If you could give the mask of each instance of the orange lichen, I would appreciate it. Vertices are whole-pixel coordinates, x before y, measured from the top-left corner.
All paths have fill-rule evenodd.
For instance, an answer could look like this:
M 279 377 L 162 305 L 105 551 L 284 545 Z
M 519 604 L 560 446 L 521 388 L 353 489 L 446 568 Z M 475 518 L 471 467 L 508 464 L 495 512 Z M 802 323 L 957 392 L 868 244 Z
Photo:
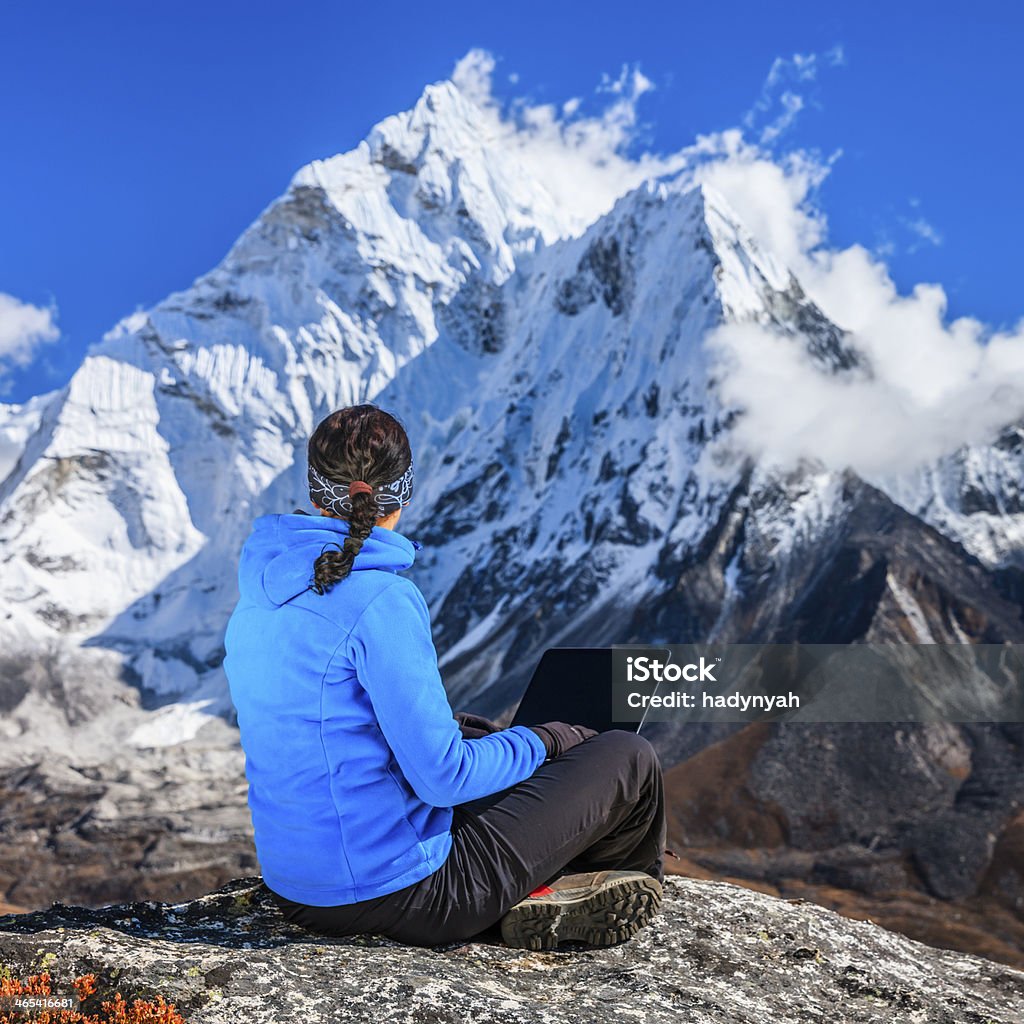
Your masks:
M 0 1024 L 19 1024 L 30 1019 L 38 1024 L 187 1024 L 174 1005 L 158 995 L 155 1000 L 133 999 L 130 1005 L 120 993 L 115 993 L 112 999 L 102 1001 L 100 1011 L 86 1015 L 77 1010 L 63 1009 L 40 1009 L 30 1018 L 22 1011 L 0 1011 Z M 11 978 L 0 978 L 0 997 L 30 996 L 35 997 L 49 997 L 53 995 L 50 975 L 44 972 L 22 981 Z M 96 993 L 96 975 L 90 974 L 75 978 L 72 985 L 82 1002 Z

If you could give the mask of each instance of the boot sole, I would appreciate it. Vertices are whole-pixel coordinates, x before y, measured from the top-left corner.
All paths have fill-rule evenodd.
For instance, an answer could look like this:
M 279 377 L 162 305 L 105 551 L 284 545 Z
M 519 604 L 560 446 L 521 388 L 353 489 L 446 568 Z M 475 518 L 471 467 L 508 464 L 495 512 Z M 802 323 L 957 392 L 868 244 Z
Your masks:
M 630 938 L 656 916 L 661 904 L 662 886 L 652 877 L 611 882 L 605 887 L 572 900 L 546 900 L 542 898 L 522 902 L 507 913 L 501 923 L 502 938 L 508 946 L 536 951 L 553 949 L 563 942 L 577 942 L 596 947 L 615 945 Z

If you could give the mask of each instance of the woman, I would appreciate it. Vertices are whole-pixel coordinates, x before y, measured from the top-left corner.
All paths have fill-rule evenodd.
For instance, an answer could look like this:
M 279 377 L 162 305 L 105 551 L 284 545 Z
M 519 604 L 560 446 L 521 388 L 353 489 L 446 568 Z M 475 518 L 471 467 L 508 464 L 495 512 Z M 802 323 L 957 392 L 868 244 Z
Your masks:
M 308 442 L 308 480 L 317 517 L 302 513 L 259 516 L 240 556 L 238 603 L 227 626 L 225 669 L 238 716 L 257 851 L 265 882 L 286 917 L 318 933 L 340 935 L 374 932 L 419 946 L 466 940 L 498 924 L 507 943 L 540 950 L 568 940 L 603 946 L 627 939 L 656 914 L 660 900 L 665 829 L 661 770 L 651 744 L 629 731 L 601 733 L 559 722 L 503 729 L 476 716 L 452 713 L 438 670 L 426 602 L 414 582 L 399 573 L 411 567 L 418 544 L 395 531 L 413 492 L 413 463 L 408 437 L 396 418 L 370 404 L 337 410 L 320 423 Z

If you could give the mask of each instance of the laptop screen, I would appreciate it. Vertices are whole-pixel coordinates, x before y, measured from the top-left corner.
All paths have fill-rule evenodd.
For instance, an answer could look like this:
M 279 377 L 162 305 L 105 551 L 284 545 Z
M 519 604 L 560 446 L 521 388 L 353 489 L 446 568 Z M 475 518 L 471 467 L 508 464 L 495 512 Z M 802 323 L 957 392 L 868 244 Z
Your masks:
M 511 725 L 534 725 L 557 721 L 586 726 L 602 732 L 614 729 L 638 731 L 639 722 L 615 722 L 612 718 L 612 648 L 565 648 L 550 648 L 543 655 L 528 685 Z

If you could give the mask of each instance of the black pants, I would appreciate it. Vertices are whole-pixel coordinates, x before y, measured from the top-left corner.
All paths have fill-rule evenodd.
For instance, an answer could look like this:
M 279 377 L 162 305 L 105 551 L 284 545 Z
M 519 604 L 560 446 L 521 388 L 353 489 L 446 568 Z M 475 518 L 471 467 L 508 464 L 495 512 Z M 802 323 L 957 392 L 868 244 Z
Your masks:
M 494 927 L 510 908 L 536 888 L 565 873 L 604 870 L 639 870 L 662 881 L 665 838 L 664 790 L 660 764 L 651 743 L 631 732 L 615 730 L 599 734 L 540 766 L 530 778 L 499 793 L 453 808 L 452 847 L 444 864 L 424 879 L 398 891 L 364 901 L 328 907 L 313 907 L 272 894 L 286 918 L 312 931 L 325 935 L 381 934 L 412 945 L 426 946 L 467 940 Z

